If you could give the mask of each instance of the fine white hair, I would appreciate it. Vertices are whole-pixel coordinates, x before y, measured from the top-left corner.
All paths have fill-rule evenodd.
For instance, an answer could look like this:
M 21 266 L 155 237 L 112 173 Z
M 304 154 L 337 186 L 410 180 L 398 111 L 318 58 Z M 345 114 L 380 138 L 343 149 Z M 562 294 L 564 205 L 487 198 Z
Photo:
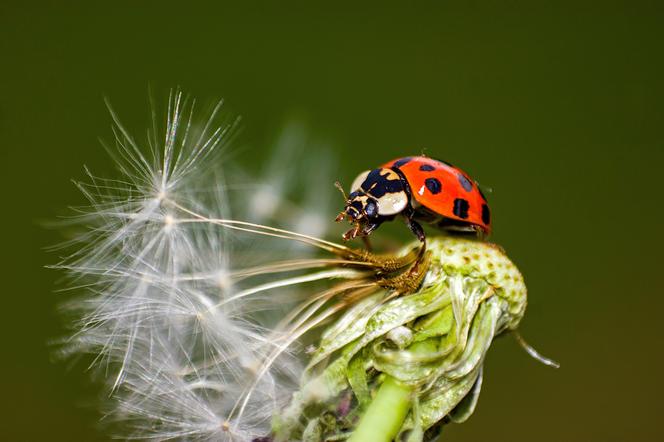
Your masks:
M 265 276 L 259 267 L 271 261 L 270 239 L 244 238 L 205 219 L 228 219 L 231 213 L 223 163 L 224 147 L 237 121 L 226 116 L 220 102 L 209 111 L 209 118 L 200 123 L 195 114 L 195 102 L 177 91 L 170 94 L 164 125 L 153 112 L 153 125 L 145 143 L 139 143 L 126 131 L 113 111 L 115 142 L 107 147 L 122 174 L 119 179 L 100 179 L 88 172 L 88 180 L 76 183 L 88 200 L 88 206 L 76 208 L 75 223 L 88 229 L 65 246 L 74 251 L 55 267 L 66 269 L 73 278 L 69 288 L 76 294 L 65 306 L 67 313 L 75 318 L 72 335 L 62 347 L 64 353 L 93 355 L 93 366 L 101 370 L 112 392 L 109 418 L 122 421 L 123 437 L 160 440 L 216 440 L 243 441 L 268 434 L 273 411 L 284 404 L 301 372 L 300 364 L 285 348 L 272 326 L 293 302 L 291 294 L 278 291 L 280 284 L 265 285 Z M 277 210 L 271 206 L 251 211 L 263 220 Z M 277 349 L 279 357 L 266 368 L 261 363 Z M 269 196 L 271 205 L 282 205 L 279 194 Z M 309 219 L 317 234 L 322 232 L 315 219 Z M 302 216 L 284 222 L 298 224 Z M 243 397 L 242 412 L 238 414 L 238 403 Z M 260 204 L 261 193 L 250 204 Z M 192 213 L 204 213 L 206 218 L 196 218 Z M 271 187 L 278 191 L 285 183 Z

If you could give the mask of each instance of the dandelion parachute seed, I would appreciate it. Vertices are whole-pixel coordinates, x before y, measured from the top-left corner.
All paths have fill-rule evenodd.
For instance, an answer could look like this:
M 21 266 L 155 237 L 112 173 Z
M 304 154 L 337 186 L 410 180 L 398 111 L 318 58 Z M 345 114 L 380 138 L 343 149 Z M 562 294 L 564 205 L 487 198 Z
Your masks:
M 381 416 L 384 398 L 400 401 L 384 438 L 408 434 L 409 441 L 425 440 L 445 420 L 462 421 L 472 413 L 480 390 L 483 358 L 495 334 L 516 328 L 525 310 L 526 294 L 521 275 L 497 247 L 482 242 L 447 237 L 430 239 L 426 250 L 418 244 L 406 247 L 399 254 L 377 255 L 291 230 L 231 218 L 230 200 L 219 169 L 210 167 L 232 130 L 235 121 L 224 118 L 219 104 L 202 125 L 194 118 L 194 103 L 177 91 L 170 96 L 164 131 L 155 117 L 146 147 L 138 144 L 122 126 L 113 111 L 115 146 L 108 147 L 123 176 L 118 180 L 99 179 L 88 172 L 89 183 L 76 183 L 91 205 L 79 208 L 75 222 L 88 226 L 88 231 L 67 245 L 75 250 L 56 267 L 67 270 L 73 277 L 71 288 L 79 292 L 66 306 L 75 317 L 74 331 L 62 349 L 68 353 L 89 353 L 108 379 L 113 404 L 111 415 L 119 422 L 123 437 L 154 440 L 249 441 L 269 436 L 274 441 L 319 440 L 343 437 L 355 429 L 356 417 L 362 415 L 351 440 L 359 442 Z M 316 343 L 305 365 L 303 336 L 328 324 Z M 326 256 L 306 256 L 306 249 L 288 247 L 296 242 Z M 237 235 L 260 237 L 262 242 L 250 246 Z M 300 255 L 284 259 L 284 250 Z M 247 213 L 237 218 L 253 219 Z

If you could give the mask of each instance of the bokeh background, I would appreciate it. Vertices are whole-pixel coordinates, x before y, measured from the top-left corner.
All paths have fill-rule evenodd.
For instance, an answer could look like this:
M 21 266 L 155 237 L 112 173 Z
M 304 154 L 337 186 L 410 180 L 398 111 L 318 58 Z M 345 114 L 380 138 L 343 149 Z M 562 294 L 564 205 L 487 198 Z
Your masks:
M 662 221 L 664 214 L 661 190 L 664 174 L 664 12 L 660 1 L 509 1 L 420 2 L 395 6 L 386 3 L 194 2 L 3 2 L 0 6 L 0 138 L 2 206 L 2 254 L 0 439 L 8 441 L 108 441 L 98 424 L 97 400 L 101 389 L 78 367 L 53 360 L 47 342 L 63 333 L 54 292 L 58 273 L 42 267 L 57 259 L 42 248 L 62 240 L 58 232 L 42 227 L 71 204 L 83 202 L 69 178 L 81 178 L 83 163 L 106 177 L 115 173 L 97 137 L 111 138 L 110 119 L 102 99 L 106 95 L 130 128 L 148 125 L 148 88 L 163 98 L 176 85 L 204 101 L 224 97 L 232 110 L 243 117 L 237 162 L 257 172 L 285 121 L 296 113 L 314 135 L 326 140 L 338 159 L 338 178 L 348 183 L 356 173 L 393 157 L 425 151 L 459 165 L 494 192 L 489 195 L 495 222 L 494 240 L 504 246 L 525 275 L 531 297 L 521 333 L 541 351 L 563 363 L 557 372 L 532 361 L 510 338 L 497 341 L 489 353 L 480 405 L 468 423 L 447 428 L 447 441 L 650 441 L 663 437 L 662 313 L 664 306 Z

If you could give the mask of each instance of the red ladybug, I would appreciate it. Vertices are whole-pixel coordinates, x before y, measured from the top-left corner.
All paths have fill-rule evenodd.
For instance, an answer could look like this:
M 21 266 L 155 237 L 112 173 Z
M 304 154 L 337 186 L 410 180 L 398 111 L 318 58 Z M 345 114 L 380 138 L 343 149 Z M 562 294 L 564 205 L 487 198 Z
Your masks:
M 425 156 L 415 156 L 396 159 L 385 164 L 379 168 L 361 173 L 352 184 L 350 194 L 346 199 L 344 211 L 338 215 L 337 222 L 346 218 L 356 225 L 342 236 L 345 240 L 368 235 L 385 221 L 392 220 L 399 214 L 403 215 L 411 231 L 424 243 L 425 237 L 420 222 L 432 225 L 440 229 L 477 233 L 481 237 L 489 235 L 491 231 L 490 209 L 484 196 L 476 183 L 463 171 L 445 162 L 432 159 Z

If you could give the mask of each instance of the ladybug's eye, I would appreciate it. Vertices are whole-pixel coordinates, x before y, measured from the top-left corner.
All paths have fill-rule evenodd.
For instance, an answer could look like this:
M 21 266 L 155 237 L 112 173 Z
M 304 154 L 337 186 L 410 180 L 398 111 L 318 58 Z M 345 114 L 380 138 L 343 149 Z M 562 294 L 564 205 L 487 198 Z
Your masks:
M 359 174 L 352 184 L 350 190 L 352 192 L 359 190 L 366 179 L 370 172 L 371 171 L 367 170 Z

